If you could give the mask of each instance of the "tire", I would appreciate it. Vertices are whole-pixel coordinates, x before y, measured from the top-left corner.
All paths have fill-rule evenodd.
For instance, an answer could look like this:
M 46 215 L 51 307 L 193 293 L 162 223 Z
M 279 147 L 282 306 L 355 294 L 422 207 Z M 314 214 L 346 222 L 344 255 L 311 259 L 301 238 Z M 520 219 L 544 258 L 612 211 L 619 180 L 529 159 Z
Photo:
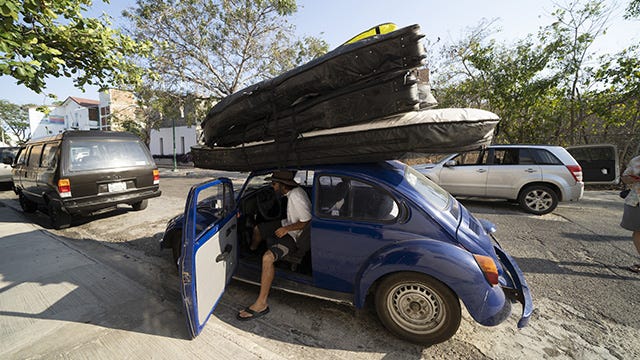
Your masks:
M 61 229 L 69 227 L 71 222 L 71 216 L 65 212 L 58 206 L 53 202 L 48 202 L 48 212 L 50 220 L 51 226 L 55 229 Z
M 388 330 L 400 338 L 422 345 L 431 345 L 446 341 L 456 333 L 460 325 L 461 317 L 461 309 L 458 297 L 443 283 L 427 275 L 409 272 L 404 272 L 391 275 L 383 279 L 376 290 L 375 299 L 376 310 L 381 321 Z
M 559 201 L 556 192 L 549 187 L 544 185 L 532 185 L 523 189 L 518 198 L 518 201 L 522 209 L 532 214 L 541 215 L 547 214 L 553 211 L 557 206 Z
M 148 205 L 148 201 L 149 200 L 145 199 L 138 202 L 132 204 L 133 210 L 136 211 L 140 211 L 146 209 Z
M 38 207 L 36 203 L 26 198 L 26 196 L 21 192 L 20 191 L 19 198 L 19 202 L 22 209 L 25 213 L 32 213 L 36 211 Z

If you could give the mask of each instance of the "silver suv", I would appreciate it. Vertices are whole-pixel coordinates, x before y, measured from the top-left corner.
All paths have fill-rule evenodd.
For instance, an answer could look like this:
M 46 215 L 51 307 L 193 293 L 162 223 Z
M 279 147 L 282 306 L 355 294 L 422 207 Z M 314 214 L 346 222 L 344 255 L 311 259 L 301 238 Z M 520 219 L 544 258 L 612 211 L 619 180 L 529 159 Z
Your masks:
M 559 201 L 577 201 L 582 198 L 584 187 L 581 167 L 565 148 L 557 146 L 529 145 L 494 145 L 482 150 L 448 155 L 436 164 L 426 164 L 413 166 L 419 171 L 454 195 L 461 196 L 510 199 L 517 200 L 525 211 L 539 215 L 550 213 L 555 209 Z

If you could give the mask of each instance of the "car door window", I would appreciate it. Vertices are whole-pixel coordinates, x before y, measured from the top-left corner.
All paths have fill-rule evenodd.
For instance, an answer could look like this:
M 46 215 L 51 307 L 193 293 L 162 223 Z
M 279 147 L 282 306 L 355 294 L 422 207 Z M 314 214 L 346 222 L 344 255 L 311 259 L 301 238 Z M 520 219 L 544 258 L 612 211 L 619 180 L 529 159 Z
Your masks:
M 347 218 L 360 221 L 392 221 L 398 217 L 400 208 L 394 198 L 386 191 L 374 185 L 353 179 L 336 176 L 321 176 L 318 181 L 318 201 L 316 201 L 316 212 L 320 217 Z
M 42 155 L 42 159 L 40 165 L 43 168 L 53 168 L 55 165 L 56 161 L 56 157 L 58 146 L 57 144 L 46 144 L 43 151 Z
M 531 149 L 532 155 L 535 161 L 538 165 L 562 165 L 563 163 L 554 155 L 550 152 L 544 149 Z
M 18 160 L 16 161 L 16 165 L 25 165 L 26 163 L 27 156 L 28 152 L 28 148 L 22 148 L 19 152 L 18 156 Z
M 28 164 L 29 168 L 35 168 L 39 166 L 40 159 L 42 151 L 43 145 L 36 145 L 31 148 L 30 155 L 29 154 Z
M 456 161 L 456 165 L 462 166 L 469 165 L 475 165 L 484 164 L 486 157 L 481 150 L 476 151 L 471 151 L 459 154 L 451 160 Z

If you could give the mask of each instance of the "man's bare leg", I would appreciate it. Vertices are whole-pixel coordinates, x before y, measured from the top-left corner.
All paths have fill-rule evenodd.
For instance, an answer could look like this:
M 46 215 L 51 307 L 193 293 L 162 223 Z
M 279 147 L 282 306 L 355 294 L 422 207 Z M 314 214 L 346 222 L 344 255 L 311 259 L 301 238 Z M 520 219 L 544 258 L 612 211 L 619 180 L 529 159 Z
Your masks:
M 263 312 L 268 306 L 268 302 L 267 302 L 270 289 L 272 283 L 275 275 L 275 266 L 274 268 L 275 257 L 273 253 L 268 249 L 263 256 L 262 263 L 262 269 L 260 291 L 258 298 L 249 308 L 256 312 Z M 251 317 L 251 314 L 241 309 L 239 315 L 244 318 Z
M 253 227 L 252 241 L 251 239 L 250 249 L 251 251 L 255 251 L 258 247 L 262 239 L 258 226 L 257 225 Z

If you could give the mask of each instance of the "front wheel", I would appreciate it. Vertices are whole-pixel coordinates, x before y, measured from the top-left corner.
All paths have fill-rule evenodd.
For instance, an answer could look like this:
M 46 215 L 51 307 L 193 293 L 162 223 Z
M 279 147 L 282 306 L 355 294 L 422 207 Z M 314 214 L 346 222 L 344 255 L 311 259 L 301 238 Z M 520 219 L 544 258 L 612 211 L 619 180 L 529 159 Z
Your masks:
M 378 316 L 386 328 L 397 336 L 412 342 L 424 345 L 436 344 L 450 339 L 458 330 L 461 319 L 461 310 L 459 301 L 454 292 L 441 282 L 427 275 L 416 273 L 405 272 L 391 275 L 386 278 L 379 284 L 375 296 L 375 303 Z
M 520 194 L 518 200 L 522 208 L 527 212 L 538 215 L 543 215 L 551 212 L 558 206 L 558 194 L 547 186 L 541 185 L 533 185 L 525 188 Z

